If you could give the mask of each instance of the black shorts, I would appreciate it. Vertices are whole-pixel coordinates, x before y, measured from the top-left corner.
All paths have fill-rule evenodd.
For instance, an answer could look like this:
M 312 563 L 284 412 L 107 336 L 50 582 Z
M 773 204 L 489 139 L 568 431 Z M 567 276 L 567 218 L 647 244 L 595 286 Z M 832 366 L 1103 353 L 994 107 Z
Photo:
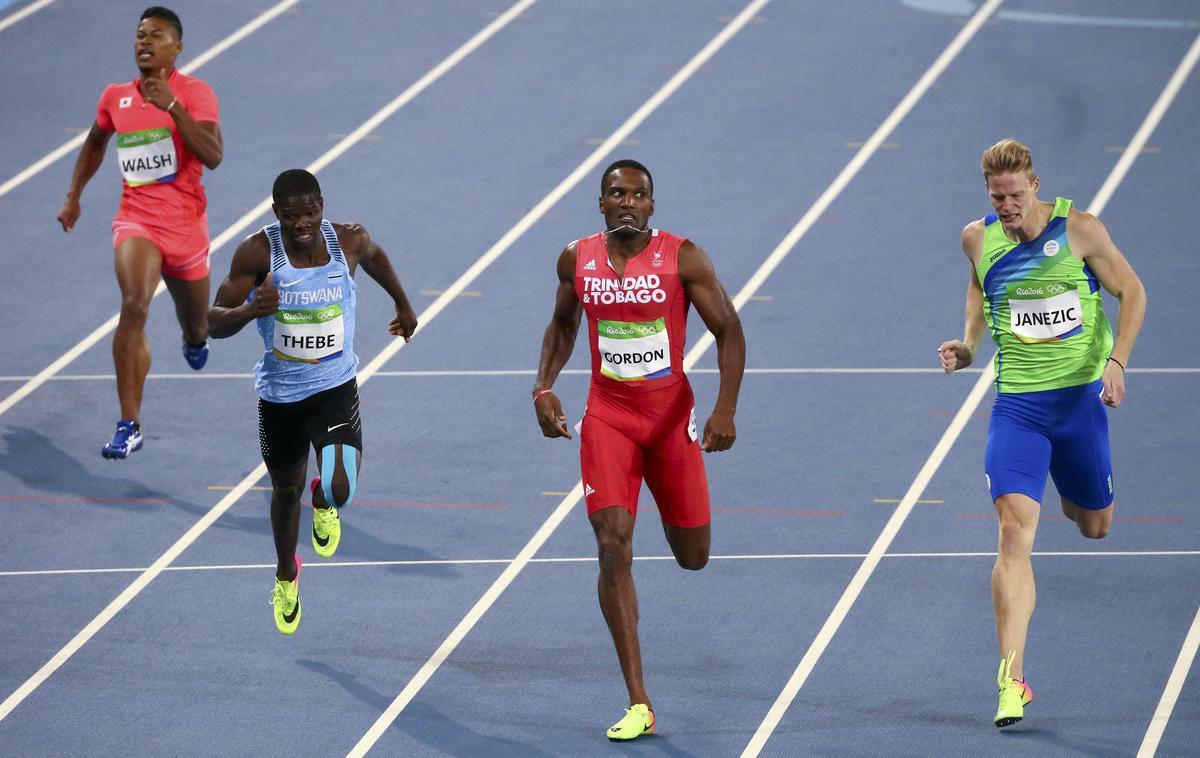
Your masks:
M 307 459 L 309 444 L 318 451 L 331 444 L 345 444 L 362 451 L 361 422 L 359 412 L 359 400 L 356 378 L 293 403 L 276 403 L 258 399 L 260 447 L 263 459 L 269 469 L 282 470 L 292 468 Z

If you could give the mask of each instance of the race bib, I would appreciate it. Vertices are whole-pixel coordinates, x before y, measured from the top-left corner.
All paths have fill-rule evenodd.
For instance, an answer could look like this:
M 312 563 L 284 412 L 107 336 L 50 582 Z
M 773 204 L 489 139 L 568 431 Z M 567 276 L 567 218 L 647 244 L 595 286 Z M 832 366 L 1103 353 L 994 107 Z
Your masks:
M 275 313 L 274 357 L 285 360 L 310 363 L 318 363 L 342 355 L 344 338 L 343 311 L 339 303 L 315 310 L 280 310 Z
M 175 146 L 169 128 L 157 128 L 119 134 L 117 140 L 118 158 L 125 181 L 129 186 L 136 186 L 173 181 L 178 170 Z
M 597 324 L 599 353 L 601 358 L 601 372 L 603 376 L 622 381 L 656 378 L 670 373 L 670 345 L 664 317 L 651 322 L 627 322 L 599 320 Z
M 1081 332 L 1083 326 L 1080 297 L 1075 286 L 1068 282 L 1046 282 L 1035 284 L 1008 285 L 1011 332 L 1023 342 L 1031 343 L 1060 340 Z

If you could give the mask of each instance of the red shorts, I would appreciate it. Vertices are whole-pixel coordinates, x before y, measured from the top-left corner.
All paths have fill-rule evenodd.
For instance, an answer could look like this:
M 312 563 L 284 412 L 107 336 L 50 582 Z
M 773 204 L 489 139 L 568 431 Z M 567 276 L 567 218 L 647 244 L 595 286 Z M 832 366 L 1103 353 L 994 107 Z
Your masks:
M 161 273 L 165 276 L 186 281 L 195 281 L 203 278 L 209 274 L 209 243 L 207 217 L 205 215 L 190 223 L 170 227 L 160 226 L 148 221 L 139 221 L 117 217 L 112 226 L 114 251 L 125 240 L 136 237 L 146 238 L 158 248 L 162 258 Z
M 661 390 L 617 394 L 592 387 L 581 428 L 581 468 L 588 514 L 613 506 L 625 507 L 635 517 L 643 477 L 651 492 L 665 524 L 683 528 L 702 527 L 711 521 L 708 486 L 695 426 L 694 397 L 686 379 Z

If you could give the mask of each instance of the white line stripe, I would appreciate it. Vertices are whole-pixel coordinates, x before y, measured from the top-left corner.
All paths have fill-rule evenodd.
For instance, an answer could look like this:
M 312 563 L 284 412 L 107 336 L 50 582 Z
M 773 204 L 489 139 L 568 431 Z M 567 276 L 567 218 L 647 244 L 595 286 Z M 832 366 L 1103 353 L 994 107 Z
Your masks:
M 824 213 L 931 86 L 1002 0 L 989 0 L 980 9 L 871 136 L 802 218 L 775 248 L 766 261 L 732 300 L 739 310 L 754 294 L 799 241 Z M 688 355 L 702 353 L 714 339 L 706 330 L 697 341 Z
M 0 705 L 0 722 L 32 692 L 100 630 L 244 494 L 266 474 L 265 465 L 260 463 L 245 479 L 198 521 L 173 545 L 54 656 Z M 434 69 L 439 76 L 449 70 L 448 61 L 457 63 L 501 30 L 537 0 L 520 0 L 455 51 Z M 428 74 L 382 110 L 393 112 L 419 91 L 429 86 L 436 78 Z M 339 155 L 366 132 L 361 128 L 320 158 L 315 165 L 326 165 L 332 160 L 331 155 Z M 365 383 L 374 371 L 373 364 L 359 373 L 359 384 Z M 426 324 L 436 316 L 431 307 L 418 316 Z
M 234 32 L 179 69 L 181 73 L 190 74 L 212 59 L 300 1 L 301 0 L 283 0 Z M 0 185 L 0 197 L 2 197 L 83 144 L 87 134 L 86 130 L 46 155 L 7 181 Z
M 959 410 L 923 468 L 892 515 L 827 620 L 743 751 L 743 758 L 758 756 L 836 631 L 897 531 L 912 509 L 936 467 L 929 465 L 944 456 L 991 383 L 990 371 L 983 371 L 963 407 Z M 975 14 L 867 142 L 830 188 L 787 236 L 797 238 L 811 226 L 833 201 L 830 191 L 836 186 L 839 192 L 924 94 L 999 6 L 1002 0 L 988 0 Z M 761 283 L 752 281 L 737 295 L 746 300 Z M 784 256 L 771 253 L 776 265 Z
M 917 500 L 956 440 L 982 398 L 990 388 L 992 372 L 986 371 L 979 377 L 966 400 L 953 419 L 882 531 L 794 672 L 742 753 L 743 758 L 758 755 L 813 669 L 905 520 L 914 508 Z
M 976 382 L 972 390 L 873 546 L 867 558 L 852 579 L 832 612 L 742 754 L 743 758 L 757 756 L 791 704 L 835 634 L 885 552 L 972 414 L 978 406 L 994 377 L 994 368 L 990 365 Z M 1158 123 L 1178 88 L 1176 81 L 1186 77 L 1195 62 L 1196 45 L 1194 45 L 1149 113 L 1113 171 L 1123 177 L 1133 161 L 1125 159 L 1126 155 L 1136 156 Z M 1111 182 L 1111 174 L 1088 207 L 1089 211 L 1098 216 L 1118 184 Z M 1001 0 L 995 0 L 981 9 L 972 20 L 976 30 L 986 18 L 984 10 L 993 11 Z M 972 28 L 970 23 L 962 32 Z
M 54 2 L 54 0 L 37 0 L 37 1 L 16 12 L 0 21 L 0 31 L 1 31 Z
M 1169 721 L 1178 698 L 1200 646 L 1200 610 L 1198 610 L 1181 649 L 1137 754 L 1137 758 L 1152 758 L 1155 754 L 1163 734 Z
M 401 692 L 349 752 L 348 756 L 363 756 L 368 751 L 526 565 L 583 495 L 582 483 L 578 482 L 504 571 L 457 625 Z M 753 0 L 725 27 L 634 113 L 561 183 L 535 207 L 481 259 L 480 264 L 485 265 L 500 254 L 593 169 L 754 17 L 769 0 Z M 473 268 L 452 285 L 434 304 L 450 302 L 466 285 Z M 374 367 L 386 359 L 386 350 L 370 364 Z
M 1197 615 L 1187 636 L 1138 752 L 1138 758 L 1153 756 L 1170 717 L 1200 643 L 1200 610 Z M 1147 118 L 1137 132 L 1129 147 L 1112 172 L 1123 178 L 1147 141 L 1184 83 L 1190 75 L 1200 57 L 1200 35 L 1198 35 L 1151 110 Z M 1098 198 L 1106 202 L 1118 185 L 1110 176 L 1098 194 Z
M 1088 210 L 1098 216 L 1139 155 L 1184 83 L 1190 75 L 1200 56 L 1200 37 L 1198 35 L 1150 111 L 1110 174 L 1098 192 Z
M 865 368 L 747 368 L 744 373 L 753 374 L 944 374 L 941 368 Z M 480 368 L 472 371 L 378 371 L 373 374 L 377 377 L 404 378 L 437 377 L 535 377 L 539 372 L 532 368 Z M 146 379 L 179 379 L 186 380 L 209 379 L 237 379 L 243 381 L 254 378 L 254 373 L 230 374 L 199 372 L 189 372 L 185 374 L 155 373 L 146 374 Z M 59 374 L 45 380 L 50 381 L 114 381 L 116 374 Z M 1200 374 L 1200 368 L 1128 368 L 1126 374 Z M 585 368 L 567 368 L 558 374 L 585 377 L 592 372 Z M 691 368 L 688 374 L 719 374 L 721 369 L 711 368 Z M 964 374 L 977 374 L 985 370 L 981 368 L 965 368 L 955 373 Z M 29 381 L 33 377 L 0 377 L 0 381 Z
M 362 561 L 325 561 L 306 564 L 306 569 L 444 565 L 449 566 L 483 564 L 507 564 L 513 561 L 508 558 L 490 559 L 429 559 Z M 1200 557 L 1200 551 L 1175 551 L 1061 551 L 1033 552 L 1038 557 Z M 710 556 L 710 560 L 720 560 L 861 559 L 868 557 L 869 553 L 784 553 L 780 554 L 739 554 Z M 11 577 L 135 573 L 146 571 L 148 567 L 100 568 L 21 570 L 0 571 L 0 577 Z M 274 563 L 257 564 L 177 565 L 164 567 L 163 572 L 259 570 L 274 568 Z M 996 557 L 994 552 L 921 552 L 884 554 L 882 558 L 957 558 Z M 530 558 L 529 563 L 594 563 L 595 556 Z M 674 561 L 671 555 L 655 556 L 635 556 L 634 561 Z

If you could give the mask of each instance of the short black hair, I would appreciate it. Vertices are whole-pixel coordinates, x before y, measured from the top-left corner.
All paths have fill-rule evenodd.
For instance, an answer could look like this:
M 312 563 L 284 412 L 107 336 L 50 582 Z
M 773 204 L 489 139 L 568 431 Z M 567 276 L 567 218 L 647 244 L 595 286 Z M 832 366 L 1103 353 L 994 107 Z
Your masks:
M 622 159 L 614 162 L 605 169 L 601 176 L 601 192 L 602 196 L 606 192 L 609 175 L 615 170 L 623 168 L 633 168 L 645 174 L 649 181 L 651 195 L 653 195 L 653 179 L 649 170 L 641 163 L 635 160 L 629 159 Z
M 273 185 L 272 192 L 272 199 L 275 204 L 281 204 L 289 197 L 298 197 L 312 194 L 319 197 L 321 193 L 319 183 L 313 174 L 303 169 L 289 169 L 279 174 Z
M 177 14 L 170 9 L 160 6 L 151 6 L 144 11 L 140 17 L 139 22 L 150 18 L 159 19 L 167 22 L 175 28 L 177 34 L 177 38 L 181 41 L 183 36 L 182 24 Z

